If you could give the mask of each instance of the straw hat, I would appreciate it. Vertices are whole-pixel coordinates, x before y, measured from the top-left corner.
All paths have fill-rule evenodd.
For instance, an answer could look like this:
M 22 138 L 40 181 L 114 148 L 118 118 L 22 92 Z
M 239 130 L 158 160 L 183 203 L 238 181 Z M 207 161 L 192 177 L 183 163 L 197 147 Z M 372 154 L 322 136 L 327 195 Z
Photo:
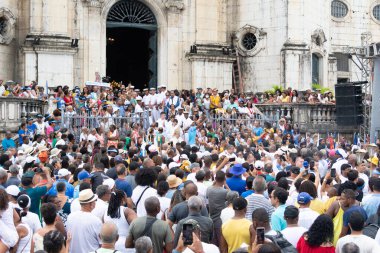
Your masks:
M 171 175 L 167 177 L 167 180 L 166 180 L 169 185 L 169 188 L 175 188 L 179 186 L 182 182 L 182 180 L 174 175 Z
M 86 190 L 82 190 L 79 194 L 79 198 L 78 199 L 80 203 L 80 204 L 84 204 L 93 202 L 97 200 L 97 195 L 94 194 L 91 189 L 84 189 Z

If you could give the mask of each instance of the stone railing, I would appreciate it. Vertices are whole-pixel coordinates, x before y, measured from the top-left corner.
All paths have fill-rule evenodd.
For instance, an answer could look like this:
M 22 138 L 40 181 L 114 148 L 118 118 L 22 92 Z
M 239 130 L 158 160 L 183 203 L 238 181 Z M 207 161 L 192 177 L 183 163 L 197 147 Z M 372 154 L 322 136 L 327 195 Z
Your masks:
M 358 130 L 358 128 L 350 126 L 337 126 L 336 121 L 336 108 L 335 104 L 320 104 L 298 103 L 286 103 L 282 104 L 256 104 L 257 108 L 261 110 L 264 115 L 272 116 L 272 117 L 276 116 L 280 118 L 282 117 L 286 118 L 288 122 L 293 125 L 297 125 L 302 132 L 317 132 L 322 133 L 331 132 L 352 133 Z
M 35 99 L 31 99 L 15 97 L 0 97 L 0 136 L 2 136 L 6 131 L 10 131 L 16 133 L 22 121 L 25 121 L 26 117 L 30 116 L 34 116 L 38 114 L 44 114 L 47 110 L 47 103 L 43 101 Z

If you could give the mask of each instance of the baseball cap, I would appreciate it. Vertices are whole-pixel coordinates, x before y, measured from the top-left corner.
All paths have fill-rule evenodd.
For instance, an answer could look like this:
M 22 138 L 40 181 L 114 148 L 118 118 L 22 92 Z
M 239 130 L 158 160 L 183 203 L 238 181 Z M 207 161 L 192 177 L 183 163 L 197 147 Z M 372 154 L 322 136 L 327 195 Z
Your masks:
M 284 213 L 284 218 L 288 218 L 293 219 L 298 217 L 299 213 L 299 209 L 296 207 L 292 205 L 290 205 L 286 207 Z
M 11 185 L 7 187 L 6 190 L 7 194 L 11 195 L 12 196 L 17 197 L 19 195 L 20 191 L 19 187 L 18 187 L 15 185 Z
M 86 171 L 87 170 L 81 170 L 83 171 L 79 172 L 78 177 L 79 180 L 83 180 L 89 178 L 91 178 L 91 174 Z
M 31 200 L 29 196 L 25 194 L 24 194 L 20 196 L 19 196 L 17 200 L 18 204 L 21 208 L 26 208 L 30 207 L 31 203 Z
M 297 198 L 297 202 L 300 204 L 307 204 L 312 200 L 314 199 L 309 195 L 309 194 L 305 192 L 301 192 L 301 194 L 300 192 Z
M 103 181 L 103 185 L 104 185 L 108 186 L 111 191 L 113 189 L 115 185 L 115 181 L 111 178 L 109 178 Z
M 186 154 L 182 154 L 181 156 L 180 154 L 180 159 L 183 159 L 188 160 L 189 159 L 187 155 Z
M 72 174 L 71 173 L 71 172 L 66 169 L 60 169 L 58 172 L 58 177 L 64 177 Z
M 254 165 L 255 168 L 258 169 L 263 169 L 264 167 L 264 162 L 262 161 L 256 161 Z

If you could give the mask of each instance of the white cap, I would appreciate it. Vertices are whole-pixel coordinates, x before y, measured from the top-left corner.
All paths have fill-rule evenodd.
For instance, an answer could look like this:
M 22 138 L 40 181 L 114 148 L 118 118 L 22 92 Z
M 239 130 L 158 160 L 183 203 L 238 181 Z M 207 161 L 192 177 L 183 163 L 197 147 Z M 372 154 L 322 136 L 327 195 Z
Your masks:
M 108 186 L 111 191 L 113 189 L 115 185 L 115 181 L 111 178 L 109 178 L 103 181 L 103 185 L 104 185 Z
M 156 146 L 155 145 L 151 145 L 152 146 L 149 146 L 148 150 L 150 151 L 148 152 L 154 153 L 152 152 L 157 152 L 158 150 Z
M 255 165 L 254 163 L 255 168 L 258 168 L 263 169 L 264 167 L 264 162 L 259 160 L 255 162 Z
M 186 154 L 182 154 L 181 156 L 180 154 L 180 159 L 183 159 L 188 160 L 189 159 L 187 155 Z
M 172 162 L 168 164 L 170 165 L 168 166 L 169 170 L 175 167 L 177 167 L 181 165 L 175 162 Z
M 30 163 L 36 161 L 36 157 L 32 156 L 28 156 L 25 160 L 26 163 Z
M 139 101 L 143 100 L 142 99 L 142 97 L 141 96 L 137 96 L 136 100 Z
M 11 185 L 7 187 L 6 190 L 7 194 L 14 196 L 18 197 L 17 196 L 19 195 L 20 191 L 19 187 L 18 187 L 15 185 Z
M 66 169 L 62 168 L 64 169 L 60 169 L 58 172 L 58 177 L 64 177 L 72 174 L 71 173 L 71 172 Z
M 348 155 L 345 150 L 341 149 L 337 149 L 336 152 L 338 152 L 338 154 L 342 156 L 344 158 L 346 158 Z

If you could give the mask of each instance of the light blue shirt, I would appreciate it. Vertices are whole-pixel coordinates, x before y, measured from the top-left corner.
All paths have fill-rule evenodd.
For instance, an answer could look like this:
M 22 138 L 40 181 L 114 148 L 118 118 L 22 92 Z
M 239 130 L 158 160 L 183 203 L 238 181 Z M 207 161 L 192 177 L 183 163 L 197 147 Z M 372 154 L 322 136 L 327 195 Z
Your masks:
M 362 206 L 366 212 L 367 213 L 367 217 L 369 217 L 372 215 L 377 213 L 378 208 L 380 204 L 380 194 L 372 194 L 372 195 L 368 197 L 364 202 L 363 200 Z
M 271 224 L 272 230 L 279 231 L 281 231 L 287 227 L 287 224 L 284 218 L 284 212 L 286 207 L 285 203 L 284 205 L 280 205 L 273 213 L 271 217 Z

